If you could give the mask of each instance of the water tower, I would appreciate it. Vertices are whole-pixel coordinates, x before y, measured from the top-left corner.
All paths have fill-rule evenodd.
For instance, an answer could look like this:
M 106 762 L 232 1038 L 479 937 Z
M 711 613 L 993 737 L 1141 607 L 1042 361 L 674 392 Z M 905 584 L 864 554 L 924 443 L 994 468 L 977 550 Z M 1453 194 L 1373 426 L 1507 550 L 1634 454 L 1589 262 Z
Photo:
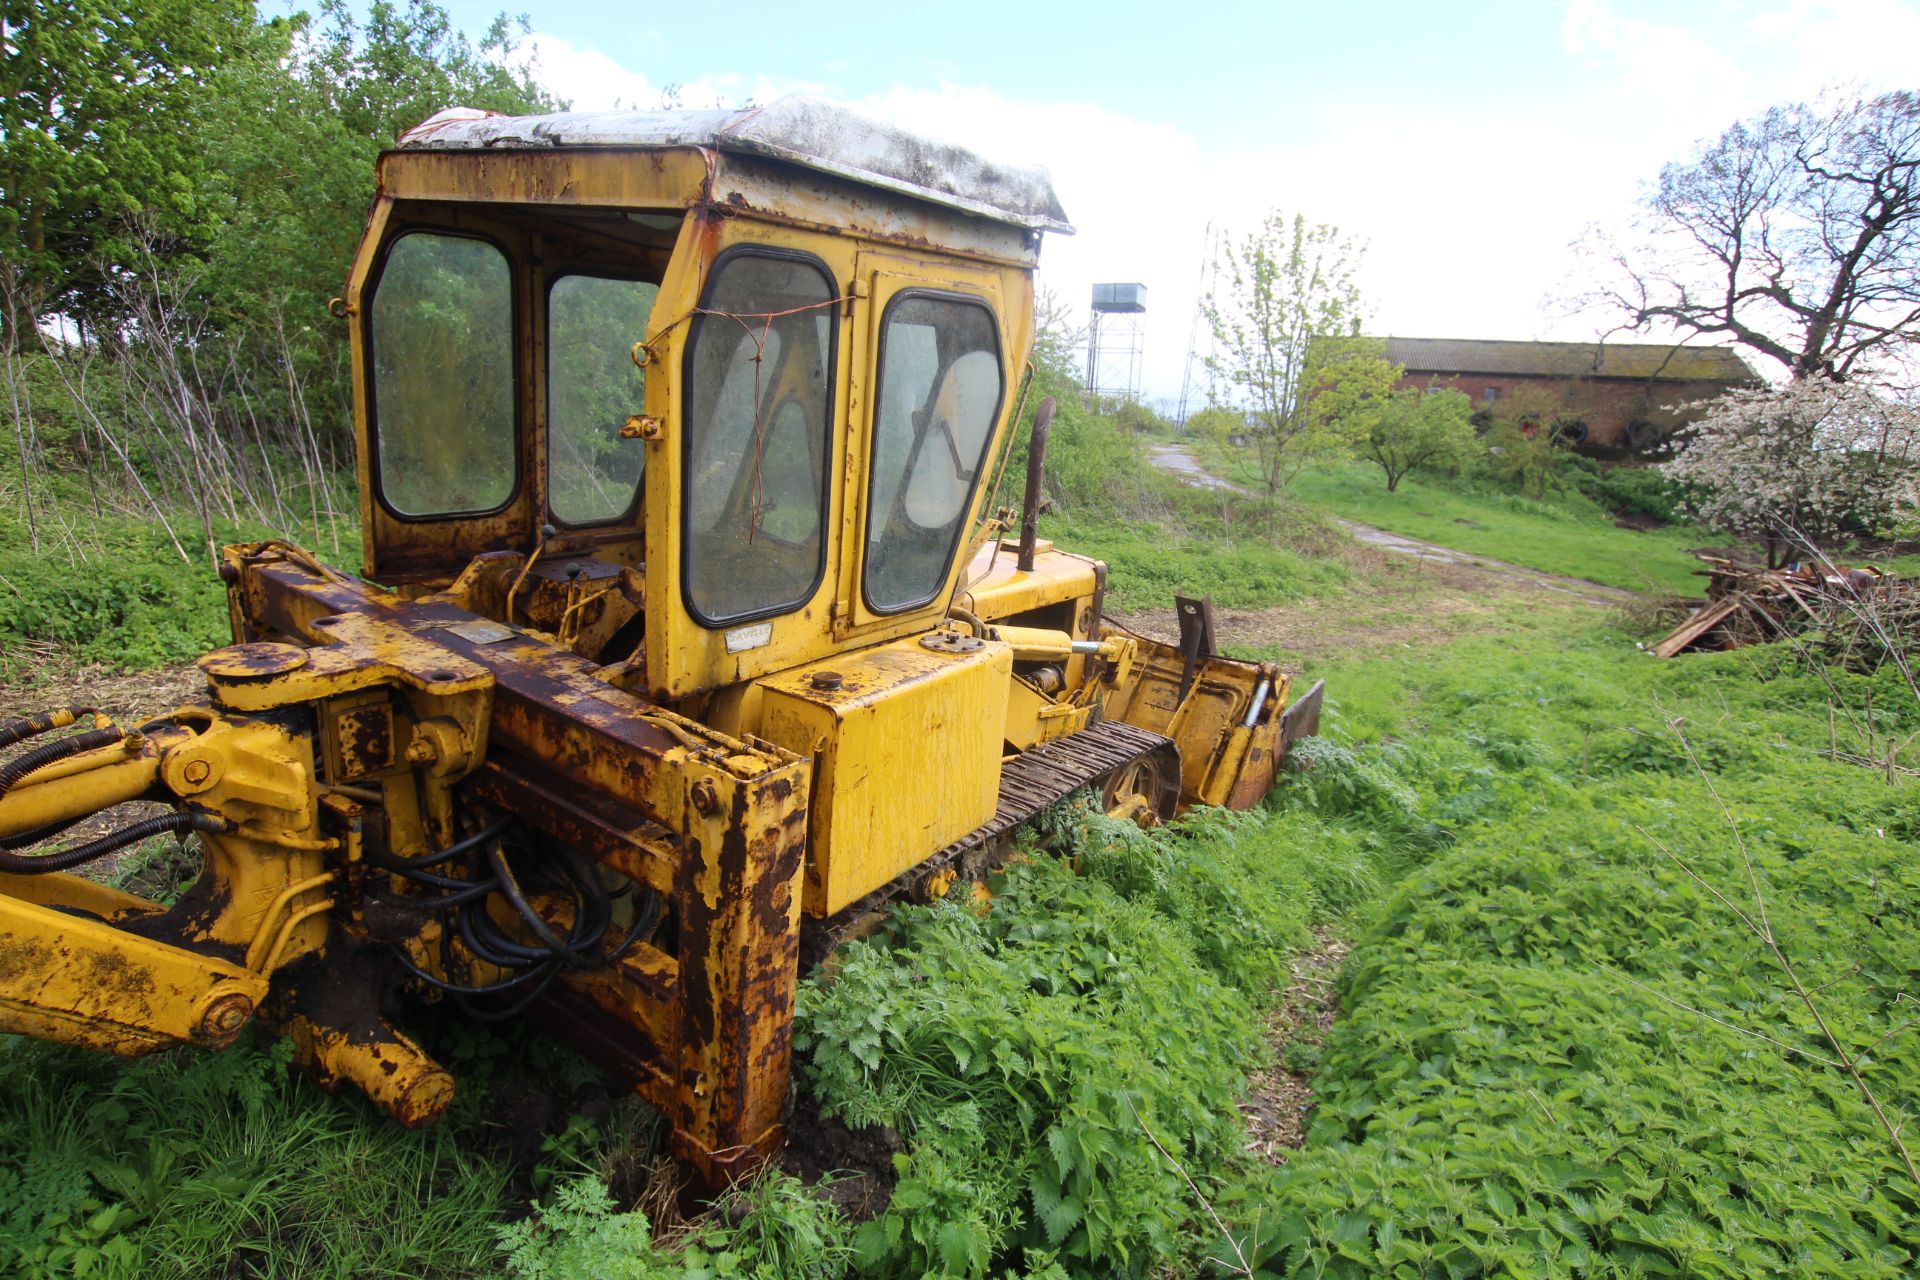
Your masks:
M 1092 290 L 1091 319 L 1088 334 L 1086 389 L 1095 398 L 1138 401 L 1145 338 L 1141 318 L 1146 308 L 1146 286 L 1138 283 L 1094 283 Z

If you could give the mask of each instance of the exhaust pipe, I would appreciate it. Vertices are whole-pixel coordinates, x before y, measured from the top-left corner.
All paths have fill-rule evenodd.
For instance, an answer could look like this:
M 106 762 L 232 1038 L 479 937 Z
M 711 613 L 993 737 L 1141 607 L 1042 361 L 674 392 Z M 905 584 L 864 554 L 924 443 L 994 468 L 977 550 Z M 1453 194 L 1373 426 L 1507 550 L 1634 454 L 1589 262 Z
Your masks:
M 1038 535 L 1037 525 L 1046 445 L 1050 424 L 1056 410 L 1055 398 L 1049 395 L 1039 404 L 1031 436 L 1027 464 L 1027 478 L 1021 518 L 1021 536 L 1016 567 L 1023 572 L 1031 572 L 1034 567 L 1035 548 Z

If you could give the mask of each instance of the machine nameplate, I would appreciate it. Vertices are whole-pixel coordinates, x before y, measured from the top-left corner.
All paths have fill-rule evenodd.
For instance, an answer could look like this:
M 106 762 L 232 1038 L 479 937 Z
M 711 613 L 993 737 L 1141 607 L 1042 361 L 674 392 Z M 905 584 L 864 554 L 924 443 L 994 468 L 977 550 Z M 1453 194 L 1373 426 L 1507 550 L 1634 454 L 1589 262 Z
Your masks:
M 725 648 L 730 655 L 766 646 L 771 639 L 772 623 L 760 623 L 753 625 L 734 629 L 725 633 Z
M 483 645 L 496 643 L 519 634 L 518 629 L 487 619 L 477 619 L 446 627 L 448 632 L 472 643 Z

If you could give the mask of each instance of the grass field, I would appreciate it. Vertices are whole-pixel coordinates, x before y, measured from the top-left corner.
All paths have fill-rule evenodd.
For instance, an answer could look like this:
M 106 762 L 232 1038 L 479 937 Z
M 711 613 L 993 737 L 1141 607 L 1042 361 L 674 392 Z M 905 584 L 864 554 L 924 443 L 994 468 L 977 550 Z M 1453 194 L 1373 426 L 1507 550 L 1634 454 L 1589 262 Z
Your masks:
M 1705 531 L 1686 526 L 1641 530 L 1619 528 L 1610 516 L 1579 495 L 1557 495 L 1552 502 L 1537 502 L 1513 494 L 1481 492 L 1442 486 L 1410 476 L 1390 495 L 1377 471 L 1354 467 L 1308 471 L 1294 483 L 1294 495 L 1346 518 L 1438 544 L 1501 559 L 1543 571 L 1628 589 L 1700 595 L 1702 580 L 1691 575 L 1699 565 L 1690 550 L 1724 541 Z

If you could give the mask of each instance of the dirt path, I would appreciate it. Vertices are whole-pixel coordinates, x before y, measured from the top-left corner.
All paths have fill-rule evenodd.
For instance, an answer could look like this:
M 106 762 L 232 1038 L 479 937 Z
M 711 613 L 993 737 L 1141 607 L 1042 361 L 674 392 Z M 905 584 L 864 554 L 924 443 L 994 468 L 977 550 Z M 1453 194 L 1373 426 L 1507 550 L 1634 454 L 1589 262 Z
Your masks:
M 1246 1123 L 1248 1152 L 1273 1165 L 1285 1164 L 1293 1151 L 1303 1145 L 1314 1100 L 1310 1074 L 1318 1067 L 1321 1047 L 1338 1013 L 1335 983 L 1351 944 L 1333 929 L 1316 930 L 1314 942 L 1293 958 L 1291 983 L 1281 992 L 1280 1002 L 1268 1015 L 1263 1033 L 1274 1055 L 1273 1064 L 1251 1076 L 1240 1109 Z
M 1360 542 L 1394 554 L 1414 557 L 1431 563 L 1468 568 L 1522 585 L 1562 593 L 1596 606 L 1614 607 L 1635 599 L 1635 593 L 1587 580 L 1561 576 L 1419 540 L 1337 516 L 1337 523 Z M 1250 490 L 1209 473 L 1183 444 L 1161 443 L 1149 445 L 1149 462 L 1174 474 L 1185 483 L 1207 489 L 1231 491 L 1254 496 Z

